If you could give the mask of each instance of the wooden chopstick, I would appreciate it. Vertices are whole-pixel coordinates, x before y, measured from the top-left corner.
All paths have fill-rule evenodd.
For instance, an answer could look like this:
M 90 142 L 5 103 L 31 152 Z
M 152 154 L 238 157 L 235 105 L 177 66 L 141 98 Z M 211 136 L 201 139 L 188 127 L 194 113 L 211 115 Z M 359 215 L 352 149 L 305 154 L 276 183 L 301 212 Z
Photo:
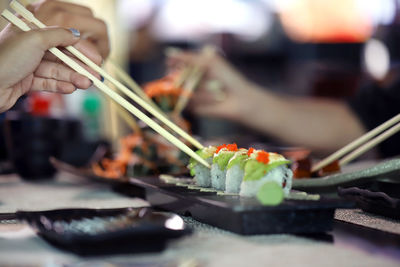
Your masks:
M 117 113 L 125 122 L 135 133 L 139 133 L 139 135 L 142 131 L 141 129 L 134 118 L 124 109 L 112 102 L 113 106 L 114 104 L 117 112 Z
M 122 97 L 107 86 L 84 68 L 58 49 L 54 47 L 48 50 L 53 54 L 72 69 L 88 78 L 93 82 L 96 87 L 117 103 L 144 122 L 150 127 L 165 138 L 174 145 L 187 154 L 191 157 L 195 159 L 200 163 L 209 168 L 211 166 L 202 158 L 181 141 L 163 128 L 150 118 Z M 5 18 L 10 22 L 19 28 L 24 31 L 31 31 L 30 27 L 24 22 L 8 10 L 4 10 L 1 15 Z
M 180 81 L 183 85 L 183 91 L 178 100 L 173 112 L 175 116 L 180 114 L 186 106 L 193 92 L 203 78 L 205 70 L 200 64 L 196 66 L 191 66 L 189 70 L 186 71 L 190 73 L 182 73 L 187 77 L 185 81 Z M 213 57 L 215 55 L 216 51 L 215 47 L 208 45 L 202 48 L 200 53 L 204 56 L 205 59 Z M 190 67 L 185 67 L 188 68 Z
M 178 88 L 182 87 L 185 82 L 188 78 L 191 73 L 193 72 L 193 68 L 191 66 L 187 66 L 183 68 L 178 78 L 174 83 L 174 85 L 177 89 Z
M 111 101 L 110 100 L 110 104 L 112 108 L 112 109 L 116 110 L 116 112 L 119 116 L 133 131 L 133 132 L 141 134 L 143 132 L 142 131 L 137 122 L 131 114 L 126 110 L 119 105 Z M 113 84 L 108 84 L 109 87 L 115 91 L 115 86 L 114 88 Z
M 183 81 L 183 91 L 180 95 L 178 100 L 173 111 L 173 114 L 178 115 L 183 111 L 187 104 L 193 92 L 201 80 L 204 74 L 204 71 L 202 70 L 197 66 L 196 66 L 191 69 L 191 73 L 187 74 L 188 77 L 184 83 Z
M 362 145 L 372 138 L 376 136 L 394 125 L 400 121 L 400 113 L 392 118 L 370 131 L 337 151 L 331 155 L 322 160 L 314 166 L 311 171 L 315 172 L 319 170 L 328 165 L 334 161 L 349 153 Z M 358 150 L 358 152 L 353 155 L 352 154 L 352 158 L 347 158 L 345 162 L 341 162 L 345 164 L 350 161 L 348 159 L 353 160 L 354 155 L 356 154 L 360 155 L 373 147 L 368 147 L 368 149 L 361 153 L 359 152 L 362 150 Z M 384 139 L 392 136 L 390 135 Z M 378 142 L 381 139 L 377 139 Z M 376 145 L 381 142 L 379 142 L 374 145 Z M 363 150 L 366 148 L 364 146 Z
M 110 115 L 111 134 L 112 137 L 117 138 L 117 132 L 118 124 L 116 119 L 115 116 L 113 118 L 113 113 L 115 113 L 125 122 L 127 126 L 129 126 L 134 133 L 142 134 L 142 131 L 137 122 L 135 118 L 126 110 L 119 105 L 112 101 L 108 101 L 110 111 Z M 108 81 L 106 81 L 106 83 L 112 90 L 116 91 L 115 85 Z M 103 94 L 106 98 L 107 96 Z
M 397 123 L 396 125 L 389 129 L 384 132 L 365 144 L 361 146 L 355 150 L 339 161 L 339 166 L 343 166 L 369 150 L 385 140 L 400 131 L 400 123 Z
M 147 95 L 132 78 L 128 73 L 127 73 L 120 67 L 111 60 L 109 58 L 106 63 L 108 65 L 115 71 L 115 75 L 118 77 L 129 86 L 132 90 L 149 104 L 151 105 L 161 113 L 164 115 L 162 112 L 154 102 L 152 99 L 147 96 Z
M 69 46 L 65 48 L 79 59 L 101 75 L 106 79 L 113 83 L 116 87 L 146 110 L 165 124 L 176 133 L 199 149 L 203 149 L 203 145 L 182 129 L 171 121 L 164 115 L 157 110 L 140 97 L 134 93 L 128 88 L 110 75 L 84 55 L 78 50 L 74 46 Z M 36 26 L 40 28 L 44 28 L 47 26 L 41 22 L 29 11 L 22 5 L 18 1 L 14 0 L 10 3 L 11 8 L 12 8 L 24 18 L 28 21 L 32 23 Z M 138 87 L 136 82 L 134 88 Z M 140 88 L 137 90 L 141 90 Z

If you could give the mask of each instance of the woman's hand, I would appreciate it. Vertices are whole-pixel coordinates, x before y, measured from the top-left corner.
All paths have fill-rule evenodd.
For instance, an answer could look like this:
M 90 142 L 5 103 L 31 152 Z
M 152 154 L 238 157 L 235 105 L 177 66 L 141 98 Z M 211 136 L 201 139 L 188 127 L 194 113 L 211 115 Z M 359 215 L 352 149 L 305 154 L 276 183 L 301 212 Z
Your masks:
M 289 145 L 307 147 L 315 153 L 326 154 L 331 153 L 342 147 L 359 136 L 365 133 L 365 129 L 357 117 L 345 103 L 338 101 L 326 99 L 302 98 L 279 94 L 272 92 L 267 88 L 263 88 L 249 81 L 245 78 L 220 56 L 203 53 L 190 53 L 174 52 L 169 55 L 169 62 L 172 67 L 193 66 L 202 67 L 205 71 L 205 76 L 197 91 L 193 94 L 192 101 L 189 106 L 198 115 L 223 118 L 233 120 L 266 135 L 271 136 Z M 221 87 L 225 94 L 224 98 L 219 99 L 209 87 L 209 82 L 219 81 Z
M 65 28 L 73 28 L 79 30 L 82 35 L 82 39 L 74 46 L 82 52 L 88 51 L 87 56 L 97 64 L 101 64 L 102 60 L 106 58 L 110 51 L 109 41 L 107 27 L 104 21 L 94 17 L 93 12 L 87 7 L 71 3 L 53 0 L 42 0 L 28 6 L 28 8 L 40 21 L 49 26 L 57 26 Z
M 254 90 L 250 82 L 223 58 L 212 50 L 206 49 L 199 53 L 178 52 L 173 50 L 168 55 L 168 63 L 172 68 L 186 66 L 196 66 L 205 72 L 202 81 L 197 88 L 188 106 L 191 111 L 201 116 L 225 118 L 237 121 L 249 103 L 246 101 Z
M 74 45 L 80 40 L 79 36 L 76 36 L 69 30 L 61 28 L 49 28 L 24 32 L 20 32 L 13 25 L 8 25 L 0 34 L 0 113 L 6 110 L 14 105 L 18 98 L 31 90 L 41 90 L 64 93 L 71 93 L 77 88 L 87 89 L 91 84 L 91 80 L 77 73 L 54 58 L 47 50 L 52 47 Z

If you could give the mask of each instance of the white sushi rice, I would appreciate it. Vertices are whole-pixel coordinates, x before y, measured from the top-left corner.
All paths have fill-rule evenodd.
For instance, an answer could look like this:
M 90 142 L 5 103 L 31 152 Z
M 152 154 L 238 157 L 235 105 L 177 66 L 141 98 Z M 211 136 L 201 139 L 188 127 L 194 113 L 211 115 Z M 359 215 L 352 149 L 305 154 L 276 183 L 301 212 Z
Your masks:
M 255 197 L 259 189 L 265 182 L 270 181 L 275 181 L 279 184 L 282 185 L 285 180 L 286 184 L 283 189 L 285 196 L 289 195 L 292 183 L 292 178 L 293 174 L 291 170 L 285 165 L 281 165 L 268 172 L 265 176 L 258 180 L 246 181 L 242 181 L 240 188 L 240 196 Z
M 225 183 L 227 170 L 221 170 L 220 166 L 216 163 L 213 163 L 211 166 L 211 186 L 216 189 L 219 190 L 225 190 Z
M 240 189 L 240 186 L 242 182 L 244 174 L 244 170 L 240 167 L 240 164 L 236 164 L 227 170 L 226 175 L 226 180 L 225 184 L 226 192 L 231 193 L 239 193 Z
M 211 178 L 210 169 L 206 167 L 201 164 L 196 164 L 194 167 L 195 174 L 194 178 L 196 182 L 197 185 L 203 187 L 211 187 Z M 211 166 L 212 163 L 212 157 L 205 159 Z

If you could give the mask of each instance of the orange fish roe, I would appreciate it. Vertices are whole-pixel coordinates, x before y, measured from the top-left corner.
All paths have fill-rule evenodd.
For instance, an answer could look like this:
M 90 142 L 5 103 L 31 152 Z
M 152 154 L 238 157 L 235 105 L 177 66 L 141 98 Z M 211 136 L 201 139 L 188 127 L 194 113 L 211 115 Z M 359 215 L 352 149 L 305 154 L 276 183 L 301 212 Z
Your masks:
M 250 158 L 250 155 L 254 152 L 254 148 L 250 147 L 248 150 L 247 154 Z
M 217 149 L 215 153 L 218 153 L 221 149 L 225 148 L 229 151 L 238 151 L 238 148 L 236 143 L 232 143 L 234 144 L 227 144 L 229 145 L 223 144 L 217 147 Z
M 216 152 L 214 153 L 218 153 L 221 149 L 226 148 L 226 144 L 221 144 L 223 145 L 218 146 Z
M 266 164 L 270 163 L 269 162 L 269 153 L 265 151 L 260 151 L 257 156 L 256 160 L 259 162 Z
M 226 146 L 227 150 L 232 151 L 238 151 L 238 148 L 236 143 L 232 143 L 234 144 L 229 144 Z

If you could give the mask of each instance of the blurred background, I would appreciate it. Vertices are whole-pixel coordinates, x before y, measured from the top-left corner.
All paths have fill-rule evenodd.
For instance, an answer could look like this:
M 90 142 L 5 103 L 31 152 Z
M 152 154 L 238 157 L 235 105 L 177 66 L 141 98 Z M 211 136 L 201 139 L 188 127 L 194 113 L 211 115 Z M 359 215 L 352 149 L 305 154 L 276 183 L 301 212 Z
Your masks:
M 111 59 L 126 69 L 140 85 L 165 76 L 165 49 L 172 46 L 187 49 L 198 49 L 207 44 L 212 44 L 218 47 L 221 53 L 251 80 L 269 89 L 293 95 L 336 98 L 346 100 L 357 92 L 364 85 L 370 83 L 390 83 L 397 79 L 399 54 L 398 45 L 400 38 L 399 0 L 130 0 L 82 0 L 73 2 L 91 7 L 97 17 L 101 18 L 107 22 L 111 41 Z M 52 116 L 77 119 L 82 122 L 82 127 L 86 137 L 95 140 L 103 139 L 113 142 L 130 131 L 118 118 L 113 107 L 94 89 L 65 96 L 57 96 L 47 93 L 29 96 L 14 109 L 28 109 L 34 114 L 44 113 Z M 194 118 L 187 114 L 191 120 L 194 133 L 206 139 L 223 138 L 231 140 L 270 142 L 268 138 L 234 124 L 211 119 Z M 9 1 L 1 1 L 4 8 Z M 30 1 L 20 1 L 26 4 Z
M 128 37 L 125 67 L 138 82 L 143 83 L 160 77 L 165 73 L 164 50 L 167 46 L 195 49 L 209 43 L 218 47 L 228 60 L 250 79 L 269 89 L 295 95 L 336 98 L 346 100 L 367 83 L 377 82 L 381 83 L 390 82 L 395 77 L 398 58 L 399 22 L 399 0 L 254 0 L 250 1 L 236 0 L 163 0 L 121 0 L 115 2 L 120 26 L 124 28 Z M 227 138 L 231 140 L 248 139 L 254 141 L 257 137 L 262 143 L 269 140 L 237 125 L 216 120 L 204 120 L 192 118 L 194 132 L 207 139 L 235 134 Z

